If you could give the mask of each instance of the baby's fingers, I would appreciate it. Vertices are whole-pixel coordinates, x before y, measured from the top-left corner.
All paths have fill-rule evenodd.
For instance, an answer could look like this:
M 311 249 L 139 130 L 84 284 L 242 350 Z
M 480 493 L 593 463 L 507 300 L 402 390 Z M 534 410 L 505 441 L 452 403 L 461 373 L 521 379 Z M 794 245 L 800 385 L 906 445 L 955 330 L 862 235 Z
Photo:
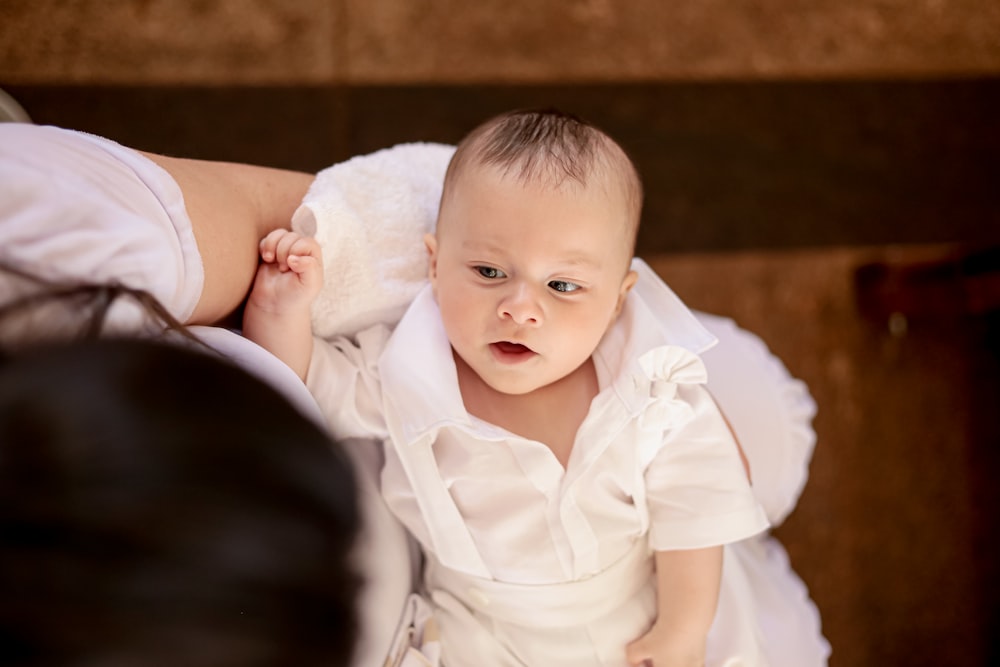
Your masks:
M 318 243 L 313 239 L 285 229 L 271 231 L 260 243 L 260 251 L 262 260 L 268 263 L 275 263 L 280 272 L 287 272 L 290 268 L 288 264 L 288 257 L 294 255 L 315 257 L 319 262 L 321 254 Z
M 288 229 L 276 229 L 267 234 L 259 243 L 259 251 L 261 258 L 264 262 L 270 263 L 276 260 L 278 244 L 284 237 L 295 234 Z
M 288 261 L 289 254 L 309 254 L 303 251 L 301 240 L 304 240 L 298 235 L 293 232 L 284 235 L 280 237 L 276 245 L 275 252 L 276 258 L 279 268 L 282 272 L 289 270 Z
M 302 255 L 290 254 L 287 258 L 287 262 L 291 271 L 296 274 L 301 282 L 311 292 L 316 294 L 322 286 L 322 266 L 317 258 L 309 255 Z

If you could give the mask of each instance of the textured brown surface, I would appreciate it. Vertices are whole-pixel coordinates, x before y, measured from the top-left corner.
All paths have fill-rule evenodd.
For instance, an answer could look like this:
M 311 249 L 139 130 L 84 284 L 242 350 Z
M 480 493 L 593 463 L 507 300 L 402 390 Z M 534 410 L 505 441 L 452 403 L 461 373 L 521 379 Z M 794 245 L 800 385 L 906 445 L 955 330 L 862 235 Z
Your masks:
M 762 337 L 795 375 L 807 383 L 819 407 L 815 422 L 818 438 L 809 482 L 796 510 L 777 531 L 822 613 L 825 634 L 833 645 L 832 667 L 903 665 L 987 665 L 1000 658 L 996 636 L 1000 539 L 992 533 L 997 524 L 1000 433 L 996 412 L 1000 402 L 1000 317 L 991 323 L 984 318 L 912 321 L 907 331 L 891 333 L 887 322 L 869 322 L 858 315 L 853 279 L 855 268 L 868 261 L 904 261 L 922 256 L 924 249 L 886 247 L 648 257 L 649 262 L 691 306 L 729 316 Z
M 199 83 L 330 82 L 346 76 L 346 64 L 333 37 L 343 30 L 340 3 L 323 0 L 229 0 L 218 2 L 209 0 L 5 0 L 0 5 L 0 83 L 29 82 L 92 83 Z
M 992 0 L 828 0 L 805 3 L 794 0 L 634 0 L 624 4 L 606 0 L 479 0 L 215 0 L 4 0 L 0 5 L 0 83 L 234 83 L 285 84 L 321 83 L 568 82 L 787 78 L 898 77 L 986 74 L 1000 72 L 1000 5 Z
M 350 22 L 348 61 L 352 81 L 375 82 L 592 81 L 888 75 L 985 72 L 1000 66 L 1000 6 L 988 0 L 886 1 L 877 3 L 854 0 L 800 3 L 794 0 L 686 0 L 681 2 L 590 0 L 533 2 L 529 0 L 450 1 L 346 0 Z

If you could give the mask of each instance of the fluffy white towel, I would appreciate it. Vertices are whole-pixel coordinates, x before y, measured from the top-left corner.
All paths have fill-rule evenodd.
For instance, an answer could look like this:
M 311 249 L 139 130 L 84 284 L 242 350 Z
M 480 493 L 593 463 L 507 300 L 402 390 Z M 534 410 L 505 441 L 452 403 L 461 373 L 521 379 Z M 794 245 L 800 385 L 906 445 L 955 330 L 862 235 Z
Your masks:
M 313 305 L 313 328 L 316 335 L 353 334 L 376 323 L 395 324 L 427 278 L 427 256 L 422 236 L 434 228 L 445 171 L 454 150 L 453 146 L 430 143 L 400 144 L 371 154 L 356 157 L 321 171 L 292 219 L 292 229 L 318 239 L 324 254 L 324 287 Z

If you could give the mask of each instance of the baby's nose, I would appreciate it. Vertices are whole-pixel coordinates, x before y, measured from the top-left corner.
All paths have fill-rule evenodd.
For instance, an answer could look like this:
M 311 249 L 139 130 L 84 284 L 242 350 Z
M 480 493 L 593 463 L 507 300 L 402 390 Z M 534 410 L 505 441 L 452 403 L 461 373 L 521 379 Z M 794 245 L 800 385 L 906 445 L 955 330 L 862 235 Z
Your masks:
M 528 285 L 520 284 L 513 287 L 501 301 L 498 308 L 498 314 L 501 319 L 510 319 L 518 325 L 538 325 L 541 321 L 542 313 L 539 301 L 536 294 Z

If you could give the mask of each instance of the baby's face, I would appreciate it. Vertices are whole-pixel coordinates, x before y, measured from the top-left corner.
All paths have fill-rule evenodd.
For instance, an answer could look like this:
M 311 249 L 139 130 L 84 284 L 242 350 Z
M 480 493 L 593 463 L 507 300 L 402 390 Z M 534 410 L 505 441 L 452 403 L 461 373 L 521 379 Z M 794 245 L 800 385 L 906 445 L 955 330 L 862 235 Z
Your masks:
M 589 358 L 619 311 L 636 277 L 629 269 L 631 250 L 627 231 L 629 210 L 623 197 L 611 196 L 599 183 L 585 188 L 574 183 L 558 189 L 529 185 L 502 176 L 493 168 L 473 167 L 459 177 L 441 210 L 437 237 L 428 237 L 432 282 L 448 337 L 457 355 L 492 389 L 507 394 L 525 394 L 567 376 Z

